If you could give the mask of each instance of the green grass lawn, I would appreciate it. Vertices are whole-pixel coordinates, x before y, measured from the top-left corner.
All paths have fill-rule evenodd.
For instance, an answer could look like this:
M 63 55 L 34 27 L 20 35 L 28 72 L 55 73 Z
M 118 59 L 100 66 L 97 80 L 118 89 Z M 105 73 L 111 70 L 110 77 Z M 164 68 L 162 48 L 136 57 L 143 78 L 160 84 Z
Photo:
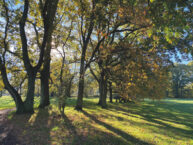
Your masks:
M 15 106 L 15 104 L 13 100 L 10 96 L 4 96 L 0 97 L 0 110 L 4 109 L 8 109 L 16 107 Z
M 56 105 L 56 101 L 52 100 L 52 105 L 46 109 L 42 110 L 36 109 L 34 115 L 15 115 L 14 112 L 9 115 L 9 121 L 14 124 L 17 136 L 26 144 L 53 145 L 60 145 L 64 144 L 75 145 L 122 145 L 135 144 L 142 145 L 140 144 L 161 145 L 193 145 L 193 100 L 180 100 L 168 99 L 160 101 L 146 101 L 136 104 L 122 104 L 118 103 L 108 104 L 108 109 L 101 109 L 98 105 L 96 107 L 97 99 L 84 99 L 84 112 L 75 111 L 73 106 L 75 105 L 76 101 L 75 99 L 69 99 L 68 104 L 65 110 L 65 115 L 64 120 L 59 114 Z M 7 96 L 6 99 L 1 98 L 0 103 L 0 108 L 14 107 L 9 100 Z
M 0 97 L 0 110 L 6 109 L 15 108 L 15 104 L 13 100 L 10 96 L 4 96 Z M 37 108 L 39 103 L 40 99 L 39 97 L 35 97 L 34 101 L 35 103 L 34 102 L 34 107 Z

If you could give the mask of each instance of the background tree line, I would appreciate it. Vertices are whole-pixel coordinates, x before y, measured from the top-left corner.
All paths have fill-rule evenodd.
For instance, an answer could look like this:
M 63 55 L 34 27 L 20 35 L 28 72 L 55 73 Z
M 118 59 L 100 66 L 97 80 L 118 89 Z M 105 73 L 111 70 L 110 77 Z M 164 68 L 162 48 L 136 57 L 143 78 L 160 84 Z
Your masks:
M 186 65 L 187 64 L 175 64 L 170 70 L 169 78 L 170 82 L 170 87 L 167 92 L 167 96 L 169 97 L 182 98 L 193 98 L 193 63 L 191 62 Z

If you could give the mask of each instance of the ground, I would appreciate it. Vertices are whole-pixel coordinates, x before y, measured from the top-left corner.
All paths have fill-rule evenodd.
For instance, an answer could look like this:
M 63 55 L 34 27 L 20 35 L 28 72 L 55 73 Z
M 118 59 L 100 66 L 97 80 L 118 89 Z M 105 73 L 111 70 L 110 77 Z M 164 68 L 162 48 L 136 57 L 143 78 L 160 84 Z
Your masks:
M 12 125 L 8 123 L 7 116 L 9 112 L 13 111 L 13 109 L 6 109 L 4 110 L 0 110 L 0 145 L 10 145 L 19 144 L 19 143 L 16 137 L 12 132 L 13 131 L 13 127 Z
M 3 121 L 0 121 L 0 131 L 2 130 L 2 126 L 5 126 L 4 130 L 9 130 L 11 134 L 6 136 L 11 140 L 15 140 L 20 145 L 61 145 L 65 144 L 70 145 L 127 145 L 141 145 L 145 144 L 154 145 L 193 145 L 193 104 L 193 100 L 187 100 L 183 99 L 179 100 L 171 99 L 166 99 L 159 101 L 152 101 L 148 100 L 135 104 L 124 103 L 122 104 L 118 103 L 108 104 L 108 109 L 101 109 L 98 105 L 96 107 L 97 99 L 84 99 L 84 111 L 80 112 L 73 109 L 76 101 L 75 99 L 69 99 L 67 107 L 65 110 L 65 116 L 62 118 L 56 106 L 56 102 L 53 98 L 51 106 L 43 110 L 36 109 L 34 115 L 16 115 L 14 111 L 7 110 L 2 112 L 1 119 L 7 117 L 4 115 L 8 113 L 7 120 Z M 3 100 L 8 102 L 8 98 L 0 100 L 0 106 L 3 106 Z M 5 103 L 3 108 L 9 108 Z M 6 131 L 3 131 L 4 134 Z

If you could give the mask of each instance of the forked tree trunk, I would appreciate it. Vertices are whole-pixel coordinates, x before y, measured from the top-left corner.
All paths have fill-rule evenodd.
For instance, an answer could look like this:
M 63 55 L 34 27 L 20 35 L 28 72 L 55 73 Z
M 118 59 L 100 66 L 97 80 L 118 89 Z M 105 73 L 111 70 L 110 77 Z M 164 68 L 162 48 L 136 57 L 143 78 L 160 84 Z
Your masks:
M 19 113 L 33 113 L 34 111 L 33 109 L 34 99 L 35 83 L 36 75 L 41 66 L 43 62 L 44 54 L 44 50 L 50 36 L 50 39 L 52 34 L 50 30 L 53 25 L 53 23 L 57 7 L 58 1 L 59 0 L 51 1 L 46 1 L 45 5 L 44 6 L 41 0 L 40 2 L 40 6 L 42 10 L 42 15 L 44 22 L 44 32 L 43 39 L 42 43 L 40 47 L 40 56 L 37 65 L 35 66 L 32 65 L 28 54 L 28 46 L 25 29 L 25 25 L 28 17 L 29 4 L 29 0 L 25 0 L 24 3 L 24 7 L 22 16 L 19 22 L 20 34 L 20 36 L 22 44 L 22 57 L 25 69 L 27 73 L 28 77 L 28 88 L 26 100 L 23 102 L 20 95 L 19 94 L 16 90 L 9 82 L 7 75 L 5 62 L 2 61 L 0 56 L 0 69 L 3 80 L 5 87 L 6 90 L 8 90 L 15 102 L 16 106 L 16 112 Z M 9 48 L 8 47 L 6 43 L 6 37 L 5 35 L 4 44 L 5 50 Z M 8 26 L 8 20 L 7 22 L 7 28 Z M 7 36 L 7 32 L 5 30 L 5 32 Z M 5 60 L 4 56 L 3 59 Z M 8 18 L 8 13 L 7 16 Z

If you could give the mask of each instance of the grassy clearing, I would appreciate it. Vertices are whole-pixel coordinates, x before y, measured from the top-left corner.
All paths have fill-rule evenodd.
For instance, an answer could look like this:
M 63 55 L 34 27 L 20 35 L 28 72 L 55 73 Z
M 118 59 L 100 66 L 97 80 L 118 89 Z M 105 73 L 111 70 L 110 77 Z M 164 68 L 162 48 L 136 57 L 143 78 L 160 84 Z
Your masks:
M 63 120 L 59 114 L 56 105 L 52 105 L 44 110 L 40 110 L 36 109 L 34 115 L 20 115 L 18 116 L 13 113 L 9 114 L 9 119 L 10 123 L 14 124 L 16 134 L 24 144 L 57 145 L 65 144 L 74 145 L 80 144 L 83 145 L 110 145 L 147 144 L 166 145 L 170 144 L 181 145 L 189 145 L 193 144 L 193 100 L 172 100 L 172 99 L 160 101 L 147 101 L 136 104 L 121 104 L 117 103 L 109 104 L 108 109 L 101 109 L 100 107 L 95 105 L 97 103 L 97 99 L 84 99 L 84 112 L 79 112 L 75 111 L 73 106 L 75 105 L 76 99 L 68 99 L 68 105 L 65 111 L 65 116 Z
M 0 110 L 14 108 L 15 106 L 15 104 L 13 100 L 10 96 L 4 96 L 0 97 Z
M 7 96 L 3 96 L 1 97 L 0 98 L 0 110 L 14 108 L 15 106 L 15 104 L 12 98 L 13 97 Z M 39 103 L 40 99 L 39 97 L 35 97 L 34 101 L 35 103 L 34 102 L 34 107 L 37 108 Z

